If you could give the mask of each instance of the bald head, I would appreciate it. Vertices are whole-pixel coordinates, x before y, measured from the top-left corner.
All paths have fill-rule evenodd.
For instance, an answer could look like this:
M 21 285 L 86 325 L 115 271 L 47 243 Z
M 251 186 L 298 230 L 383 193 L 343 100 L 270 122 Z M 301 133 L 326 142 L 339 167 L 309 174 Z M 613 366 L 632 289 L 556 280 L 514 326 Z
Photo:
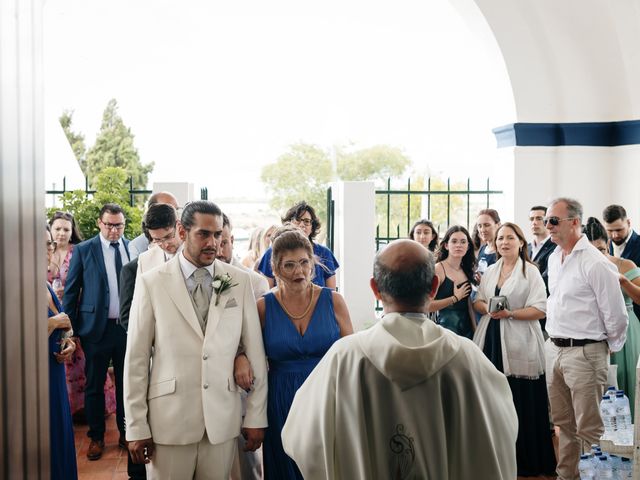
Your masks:
M 433 255 L 419 243 L 412 240 L 396 240 L 390 244 L 376 255 L 374 266 L 374 272 L 372 286 L 379 295 L 386 308 L 390 303 L 399 306 L 406 311 L 413 308 L 417 311 L 421 311 L 427 304 L 432 291 L 435 273 L 435 266 Z
M 155 204 L 168 204 L 172 206 L 177 209 L 178 207 L 178 202 L 174 195 L 169 192 L 156 192 L 149 197 L 148 203 L 148 207 L 149 207 Z

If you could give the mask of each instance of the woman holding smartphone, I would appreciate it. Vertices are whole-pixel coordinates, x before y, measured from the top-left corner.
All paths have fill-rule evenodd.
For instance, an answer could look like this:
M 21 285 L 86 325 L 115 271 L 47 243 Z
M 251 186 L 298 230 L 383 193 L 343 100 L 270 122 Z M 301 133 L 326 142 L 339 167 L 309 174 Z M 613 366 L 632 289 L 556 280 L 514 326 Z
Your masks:
M 434 299 L 429 305 L 429 312 L 438 312 L 437 320 L 440 325 L 464 337 L 472 338 L 475 327 L 469 297 L 473 280 L 473 271 L 475 262 L 474 249 L 468 232 L 463 226 L 454 226 L 449 228 L 442 240 L 438 251 L 435 272 L 439 281 L 438 290 Z
M 522 231 L 517 225 L 506 222 L 497 229 L 495 240 L 498 261 L 489 267 L 482 277 L 473 306 L 482 317 L 473 339 L 497 369 L 505 374 L 510 387 L 519 422 L 519 428 L 516 446 L 518 476 L 554 475 L 556 463 L 549 423 L 547 391 L 544 372 L 544 341 L 539 320 L 545 316 L 547 298 L 545 285 L 537 267 L 529 260 L 526 241 Z

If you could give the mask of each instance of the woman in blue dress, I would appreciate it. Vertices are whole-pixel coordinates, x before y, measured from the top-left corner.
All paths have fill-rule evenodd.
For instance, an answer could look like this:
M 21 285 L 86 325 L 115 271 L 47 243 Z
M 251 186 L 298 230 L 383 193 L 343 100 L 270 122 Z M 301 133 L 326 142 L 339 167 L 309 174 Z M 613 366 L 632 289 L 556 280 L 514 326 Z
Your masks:
M 263 338 L 269 366 L 268 377 L 268 402 L 267 406 L 268 426 L 266 430 L 263 448 L 263 457 L 265 480 L 303 479 L 295 463 L 284 452 L 281 440 L 281 432 L 296 392 L 333 343 L 341 337 L 350 334 L 353 330 L 346 305 L 341 295 L 329 288 L 318 286 L 312 283 L 315 263 L 312 246 L 306 235 L 293 226 L 285 226 L 275 232 L 272 244 L 272 269 L 277 280 L 277 288 L 261 297 L 257 302 L 258 311 L 263 330 Z
M 47 283 L 48 311 L 48 326 L 50 421 L 50 463 L 52 480 L 72 480 L 77 478 L 76 454 L 75 449 L 73 427 L 67 392 L 64 362 L 70 358 L 76 348 L 74 342 L 63 334 L 71 330 L 70 318 L 63 312 L 61 305 L 51 285 Z M 46 238 L 48 257 L 48 263 L 51 263 L 51 257 L 55 251 L 56 245 L 47 226 Z
M 319 286 L 334 289 L 336 288 L 336 280 L 335 275 L 336 271 L 339 267 L 338 261 L 330 250 L 325 246 L 315 243 L 314 240 L 320 230 L 321 225 L 313 207 L 302 201 L 290 208 L 282 219 L 283 224 L 290 223 L 300 229 L 308 239 L 312 246 L 313 254 L 315 257 L 313 283 Z M 267 277 L 271 289 L 277 283 L 272 268 L 272 247 L 268 247 L 258 264 L 257 270 Z

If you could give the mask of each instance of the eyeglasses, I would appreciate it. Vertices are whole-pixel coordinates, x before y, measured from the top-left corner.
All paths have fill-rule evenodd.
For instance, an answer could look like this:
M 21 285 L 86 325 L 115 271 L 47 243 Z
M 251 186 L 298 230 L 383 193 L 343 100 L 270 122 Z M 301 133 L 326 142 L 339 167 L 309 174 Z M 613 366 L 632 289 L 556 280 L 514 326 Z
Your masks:
M 57 242 L 53 241 L 47 241 L 47 250 L 56 252 L 55 251 L 57 248 Z
M 120 230 L 124 228 L 125 224 L 123 223 L 114 224 L 112 223 L 107 223 L 100 221 L 107 229 L 112 230 Z
M 312 225 L 312 219 L 306 218 L 302 218 L 294 220 L 299 224 L 305 224 L 303 225 L 308 226 Z
M 152 238 L 151 243 L 158 245 L 161 245 L 166 243 L 170 241 L 175 238 L 176 232 L 176 228 L 174 227 L 171 233 L 167 234 L 165 237 L 161 238 L 156 238 L 150 237 Z
M 562 219 L 556 216 L 551 216 L 553 217 L 547 217 L 543 219 L 543 223 L 546 227 L 548 223 L 549 224 L 553 226 L 558 226 L 560 222 L 574 219 L 577 217 L 569 217 Z
M 308 259 L 302 259 L 298 261 L 287 261 L 282 264 L 282 269 L 285 273 L 290 274 L 294 273 L 299 266 L 301 270 L 305 271 L 311 268 L 311 261 Z

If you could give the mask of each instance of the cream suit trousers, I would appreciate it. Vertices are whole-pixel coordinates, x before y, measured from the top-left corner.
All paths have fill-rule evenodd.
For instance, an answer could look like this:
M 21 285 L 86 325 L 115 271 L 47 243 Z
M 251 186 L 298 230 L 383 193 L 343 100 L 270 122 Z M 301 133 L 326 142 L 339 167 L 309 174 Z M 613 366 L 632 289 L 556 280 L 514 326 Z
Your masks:
M 229 480 L 230 473 L 235 453 L 237 439 L 233 438 L 223 443 L 213 445 L 209 442 L 206 432 L 200 442 L 187 445 L 163 445 L 155 444 L 155 450 L 151 463 L 146 464 L 147 480 Z

